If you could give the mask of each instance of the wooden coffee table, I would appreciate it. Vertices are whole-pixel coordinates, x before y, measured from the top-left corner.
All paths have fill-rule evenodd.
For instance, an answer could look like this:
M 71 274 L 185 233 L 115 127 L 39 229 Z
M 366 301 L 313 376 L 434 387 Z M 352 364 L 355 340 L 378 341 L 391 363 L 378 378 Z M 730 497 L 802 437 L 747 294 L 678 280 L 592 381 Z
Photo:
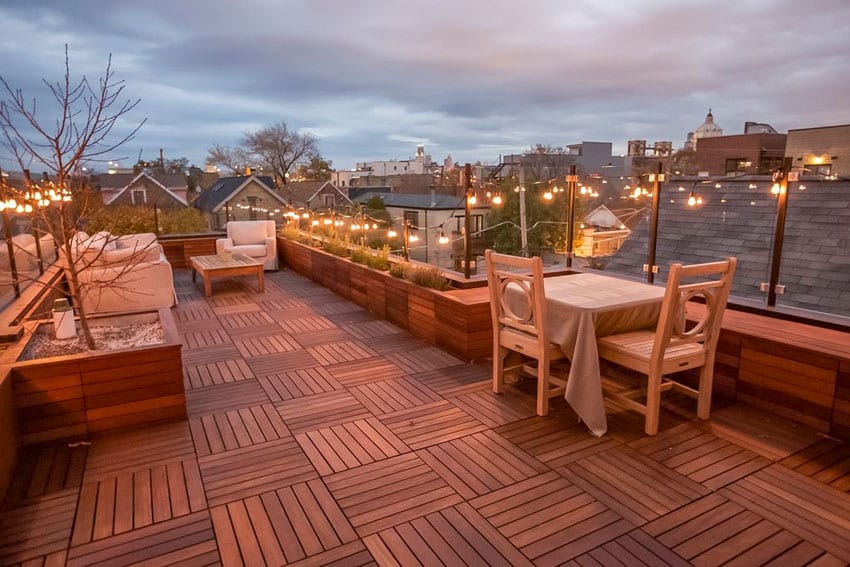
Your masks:
M 264 292 L 264 285 L 263 264 L 243 254 L 233 254 L 229 260 L 217 255 L 190 257 L 192 269 L 192 280 L 195 281 L 196 273 L 202 275 L 204 282 L 204 294 L 208 297 L 212 295 L 211 278 L 216 277 L 242 276 L 256 274 L 258 278 L 258 291 Z

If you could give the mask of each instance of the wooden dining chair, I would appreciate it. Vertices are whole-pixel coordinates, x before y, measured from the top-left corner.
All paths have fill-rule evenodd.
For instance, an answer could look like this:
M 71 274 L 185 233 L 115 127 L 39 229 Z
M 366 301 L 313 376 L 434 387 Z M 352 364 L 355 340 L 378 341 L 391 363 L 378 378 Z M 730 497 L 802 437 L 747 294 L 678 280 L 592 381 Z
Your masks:
M 642 404 L 633 398 L 643 394 L 644 388 L 609 394 L 628 407 L 645 414 L 645 433 L 655 435 L 658 430 L 661 392 L 672 388 L 697 399 L 697 418 L 707 419 L 710 413 L 713 373 L 716 345 L 736 265 L 736 258 L 731 257 L 723 261 L 685 266 L 678 264 L 671 265 L 658 323 L 655 330 L 643 330 L 603 337 L 597 340 L 599 357 L 647 375 L 646 402 Z M 697 389 L 663 377 L 675 373 L 701 367 Z M 689 300 L 700 296 L 707 305 L 700 320 L 695 323 L 686 321 L 686 305 Z
M 485 251 L 493 328 L 493 390 L 497 393 L 503 392 L 505 372 L 526 368 L 536 363 L 537 387 L 537 415 L 548 415 L 549 399 L 556 396 L 564 396 L 566 381 L 550 376 L 550 362 L 566 357 L 558 344 L 548 342 L 545 328 L 545 300 L 542 261 L 540 257 L 524 258 L 496 253 L 491 250 Z M 506 367 L 506 361 L 511 353 L 518 353 L 519 363 Z

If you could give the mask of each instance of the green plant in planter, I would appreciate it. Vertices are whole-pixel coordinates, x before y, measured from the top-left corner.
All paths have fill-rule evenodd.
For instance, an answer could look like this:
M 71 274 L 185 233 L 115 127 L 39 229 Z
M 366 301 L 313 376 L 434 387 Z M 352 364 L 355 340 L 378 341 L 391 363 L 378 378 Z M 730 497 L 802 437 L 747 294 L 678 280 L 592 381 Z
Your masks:
M 333 238 L 324 242 L 322 247 L 327 252 L 337 256 L 347 258 L 350 254 L 350 246 L 348 240 L 341 240 L 337 238 Z
M 405 262 L 399 262 L 390 266 L 389 272 L 392 276 L 405 279 L 418 285 L 442 291 L 449 289 L 451 286 L 451 282 L 443 276 L 441 271 L 437 267 L 418 266 Z

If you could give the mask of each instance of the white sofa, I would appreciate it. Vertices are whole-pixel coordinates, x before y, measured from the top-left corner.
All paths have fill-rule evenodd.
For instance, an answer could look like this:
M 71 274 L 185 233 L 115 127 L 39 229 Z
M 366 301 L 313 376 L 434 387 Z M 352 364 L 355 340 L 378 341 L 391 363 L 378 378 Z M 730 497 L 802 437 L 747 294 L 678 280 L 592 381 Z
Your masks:
M 20 234 L 11 237 L 14 253 L 15 266 L 20 286 L 24 287 L 34 280 L 38 278 L 40 274 L 38 266 L 38 251 L 36 247 L 36 237 L 30 234 Z M 7 242 L 0 242 L 0 286 L 11 286 L 12 280 L 11 266 Z M 53 237 L 48 234 L 40 237 L 39 242 L 41 250 L 43 266 L 46 270 L 56 259 L 56 252 Z
M 264 270 L 277 270 L 276 233 L 275 221 L 271 220 L 263 220 L 261 221 L 232 221 L 227 223 L 227 238 L 216 240 L 216 250 L 219 255 L 226 250 L 246 255 L 264 264 Z
M 91 236 L 79 231 L 71 239 L 71 254 L 77 270 L 82 302 L 87 314 L 144 311 L 175 306 L 176 300 L 172 268 L 154 234 L 146 233 L 123 236 L 115 236 L 105 232 L 99 232 Z

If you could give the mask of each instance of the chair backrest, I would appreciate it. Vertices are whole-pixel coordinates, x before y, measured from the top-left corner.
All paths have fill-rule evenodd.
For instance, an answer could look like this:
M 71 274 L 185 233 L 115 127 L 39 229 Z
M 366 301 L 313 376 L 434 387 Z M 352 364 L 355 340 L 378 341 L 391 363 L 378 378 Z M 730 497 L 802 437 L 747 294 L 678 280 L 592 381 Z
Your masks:
M 713 352 L 716 345 L 736 266 L 736 258 L 730 257 L 723 261 L 692 265 L 672 264 L 670 269 L 653 347 L 653 358 L 661 358 L 667 350 L 683 344 L 701 344 L 706 351 Z M 700 297 L 705 301 L 706 308 L 700 320 L 688 327 L 686 315 L 686 305 L 689 299 Z
M 228 238 L 231 238 L 236 245 L 251 244 L 264 244 L 267 238 L 275 236 L 275 220 L 257 220 L 255 221 L 229 221 L 226 226 Z
M 545 329 L 545 298 L 542 261 L 540 257 L 525 258 L 495 253 L 491 250 L 485 251 L 491 310 L 491 314 L 495 336 L 507 329 L 513 332 L 518 332 L 533 338 L 543 347 L 548 344 Z M 506 292 L 510 285 L 511 291 L 508 298 Z

